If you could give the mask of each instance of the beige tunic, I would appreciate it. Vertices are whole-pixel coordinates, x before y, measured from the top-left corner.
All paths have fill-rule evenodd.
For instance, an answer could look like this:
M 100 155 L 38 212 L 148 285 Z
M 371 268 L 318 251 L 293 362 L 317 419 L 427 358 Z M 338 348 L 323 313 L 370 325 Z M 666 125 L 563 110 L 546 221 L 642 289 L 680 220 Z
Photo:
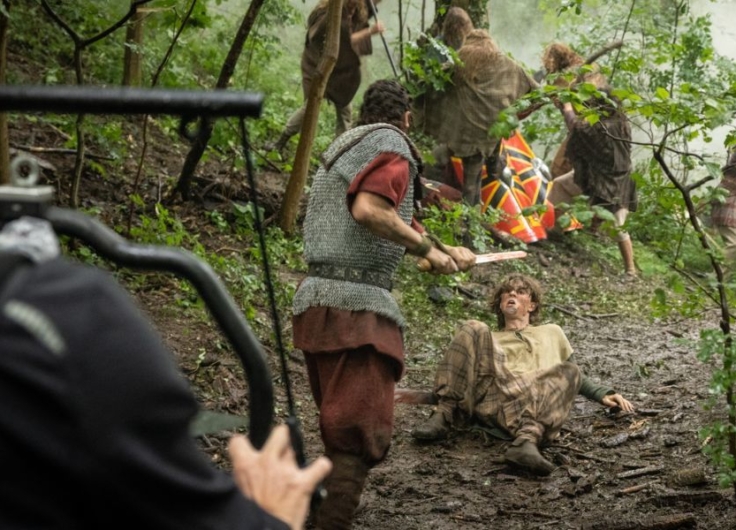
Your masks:
M 493 331 L 493 337 L 497 344 L 506 354 L 506 367 L 511 373 L 522 374 L 539 370 L 545 370 L 569 359 L 573 352 L 571 345 L 560 327 L 554 324 L 548 324 L 539 326 L 529 326 L 521 331 Z

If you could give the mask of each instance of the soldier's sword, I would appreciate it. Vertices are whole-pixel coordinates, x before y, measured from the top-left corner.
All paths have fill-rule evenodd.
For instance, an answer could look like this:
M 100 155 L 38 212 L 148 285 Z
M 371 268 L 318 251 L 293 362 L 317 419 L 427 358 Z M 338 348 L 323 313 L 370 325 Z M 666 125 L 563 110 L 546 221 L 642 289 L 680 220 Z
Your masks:
M 476 265 L 498 261 L 508 260 L 512 259 L 523 258 L 527 256 L 527 252 L 523 251 L 508 251 L 504 252 L 501 252 L 482 254 L 476 256 Z
M 523 258 L 527 256 L 527 252 L 523 251 L 508 251 L 504 252 L 496 252 L 477 255 L 475 265 L 479 265 L 492 262 Z M 422 271 L 428 271 L 432 268 L 430 263 L 426 258 L 422 258 L 417 263 L 418 269 Z

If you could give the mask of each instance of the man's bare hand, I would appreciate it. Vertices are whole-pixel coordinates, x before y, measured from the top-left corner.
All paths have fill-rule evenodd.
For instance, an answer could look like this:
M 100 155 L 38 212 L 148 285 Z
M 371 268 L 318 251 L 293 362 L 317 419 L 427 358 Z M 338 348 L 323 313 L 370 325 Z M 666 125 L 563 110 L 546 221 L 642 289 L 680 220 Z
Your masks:
M 474 266 L 476 261 L 476 255 L 470 250 L 464 247 L 459 246 L 455 247 L 446 245 L 447 252 L 452 257 L 460 271 L 464 271 L 468 270 Z
M 298 467 L 290 441 L 288 428 L 282 424 L 274 429 L 261 451 L 257 451 L 245 436 L 235 436 L 231 438 L 228 449 L 233 465 L 233 475 L 236 483 L 245 496 L 251 499 L 272 515 L 286 523 L 294 530 L 302 529 L 307 515 L 310 498 L 318 483 L 328 475 L 332 466 L 327 458 L 321 457 L 303 470 Z
M 383 33 L 385 30 L 385 26 L 379 21 L 378 21 L 370 28 L 371 30 L 371 34 L 373 35 L 379 33 Z
M 459 271 L 458 266 L 451 256 L 438 249 L 434 246 L 424 258 L 430 263 L 431 267 L 428 271 L 437 274 L 451 274 Z
M 601 400 L 602 404 L 608 407 L 617 407 L 621 408 L 624 412 L 634 412 L 634 406 L 629 401 L 619 394 L 612 394 L 604 396 Z

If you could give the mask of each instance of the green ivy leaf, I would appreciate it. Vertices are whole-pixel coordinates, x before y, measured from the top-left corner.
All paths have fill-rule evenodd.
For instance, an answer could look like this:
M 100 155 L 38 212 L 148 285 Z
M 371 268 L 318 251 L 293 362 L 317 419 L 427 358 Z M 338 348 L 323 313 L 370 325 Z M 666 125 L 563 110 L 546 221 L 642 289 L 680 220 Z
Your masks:
M 668 100 L 670 97 L 669 91 L 662 87 L 658 87 L 655 91 L 655 96 L 659 99 L 665 101 L 663 100 Z

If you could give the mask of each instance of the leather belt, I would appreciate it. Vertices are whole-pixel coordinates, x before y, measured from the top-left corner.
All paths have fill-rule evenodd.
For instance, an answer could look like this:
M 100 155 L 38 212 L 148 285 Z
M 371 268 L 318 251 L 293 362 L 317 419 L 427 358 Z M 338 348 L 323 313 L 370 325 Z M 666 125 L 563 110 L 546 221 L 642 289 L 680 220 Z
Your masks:
M 328 264 L 310 264 L 308 275 L 328 279 L 339 280 L 372 285 L 386 290 L 391 291 L 393 282 L 390 275 L 385 273 L 351 267 Z

